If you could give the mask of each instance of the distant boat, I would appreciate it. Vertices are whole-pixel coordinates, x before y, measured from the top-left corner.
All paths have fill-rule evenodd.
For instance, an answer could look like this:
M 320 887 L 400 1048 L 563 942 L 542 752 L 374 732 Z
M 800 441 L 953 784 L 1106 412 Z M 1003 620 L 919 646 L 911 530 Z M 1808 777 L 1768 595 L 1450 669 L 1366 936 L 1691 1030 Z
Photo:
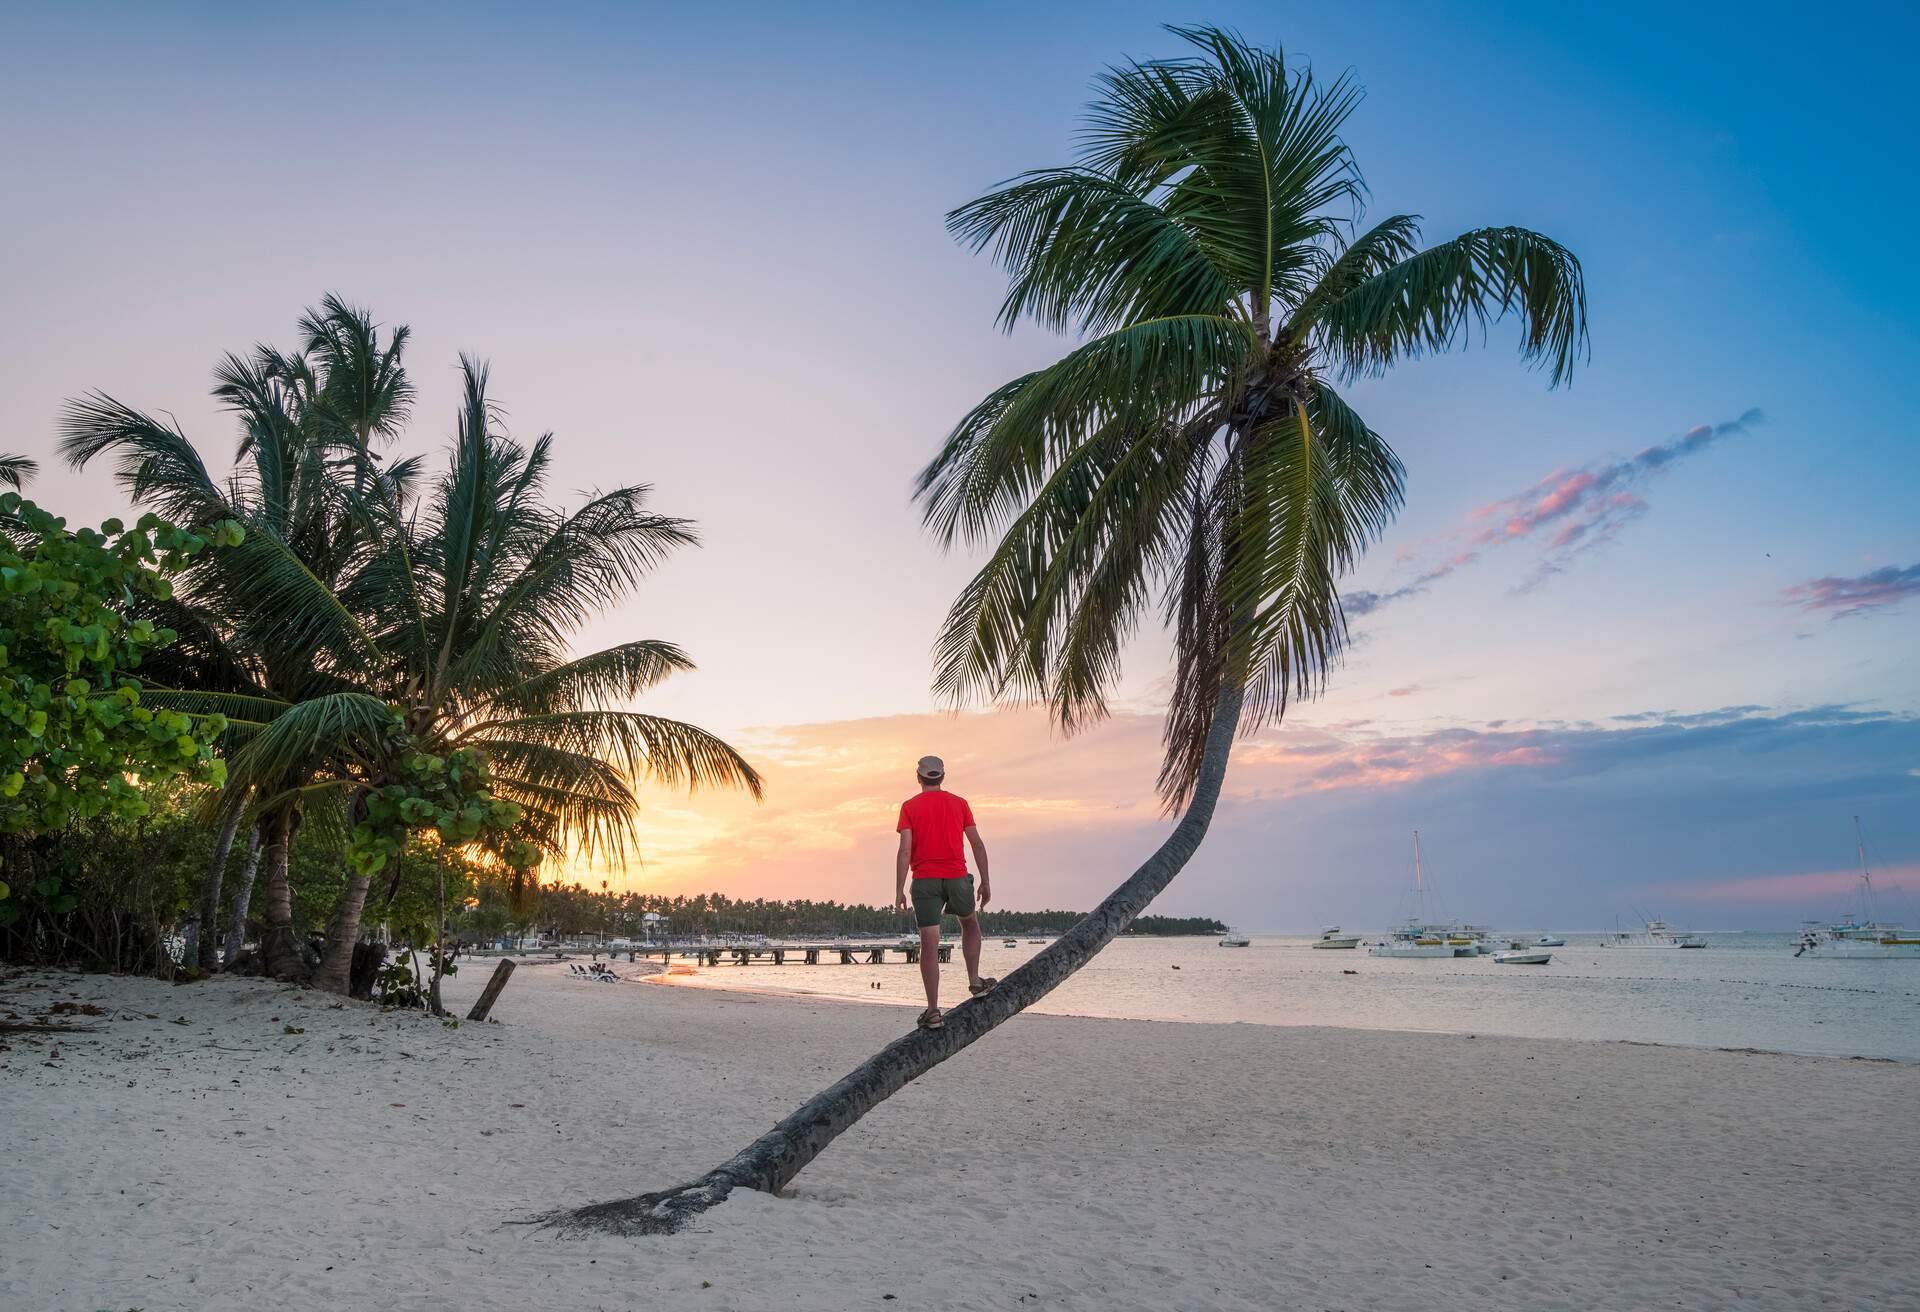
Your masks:
M 1007 948 L 1014 948 L 1019 946 L 1018 940 L 1012 938 L 1008 938 L 1003 941 L 1003 946 Z
M 1566 939 L 1544 935 L 1535 939 L 1533 946 L 1544 947 L 1561 947 L 1566 945 Z
M 1414 859 L 1414 914 L 1406 923 L 1394 929 L 1388 940 L 1368 948 L 1370 956 L 1405 959 L 1447 958 L 1479 955 L 1478 941 L 1475 936 L 1450 926 L 1431 925 L 1425 922 L 1426 894 L 1419 834 L 1416 829 L 1413 837 Z
M 1035 945 L 1044 944 L 1046 940 L 1039 938 L 1034 938 L 1032 939 L 1028 939 L 1027 942 Z
M 1663 947 L 1668 946 L 1703 948 L 1707 946 L 1705 940 L 1698 935 L 1673 929 L 1666 921 L 1641 913 L 1645 925 L 1646 937 L 1650 945 Z
M 1496 964 L 1509 965 L 1544 965 L 1550 962 L 1553 953 L 1543 950 L 1513 950 L 1494 953 L 1493 958 Z
M 1250 947 L 1250 937 L 1238 931 L 1231 930 L 1219 940 L 1219 946 L 1229 948 L 1245 948 Z
M 1324 928 L 1319 938 L 1312 946 L 1317 949 L 1356 949 L 1360 941 L 1360 935 L 1344 935 L 1338 926 Z
M 1795 955 L 1856 960 L 1920 959 L 1920 932 L 1907 931 L 1901 925 L 1880 921 L 1877 917 L 1874 894 L 1859 818 L 1855 816 L 1856 842 L 1861 871 L 1857 894 L 1859 905 L 1858 915 L 1850 914 L 1823 929 L 1813 928 L 1802 934 Z

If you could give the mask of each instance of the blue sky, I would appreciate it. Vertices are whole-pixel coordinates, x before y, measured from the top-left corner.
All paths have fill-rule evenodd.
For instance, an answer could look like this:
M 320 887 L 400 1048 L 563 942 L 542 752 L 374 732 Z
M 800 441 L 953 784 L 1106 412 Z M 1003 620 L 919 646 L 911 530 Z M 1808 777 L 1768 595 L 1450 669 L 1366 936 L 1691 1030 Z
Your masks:
M 422 401 L 409 447 L 431 449 L 451 426 L 455 352 L 487 354 L 517 431 L 557 433 L 562 489 L 650 480 L 663 508 L 700 519 L 708 541 L 582 641 L 667 635 L 702 664 L 654 705 L 768 743 L 863 741 L 867 721 L 929 715 L 927 647 L 969 562 L 937 555 L 906 503 L 909 477 L 968 404 L 1062 348 L 1042 333 L 994 331 L 1001 275 L 945 237 L 943 212 L 1017 170 L 1065 161 L 1090 78 L 1107 62 L 1174 51 L 1161 21 L 1214 21 L 1360 80 L 1369 93 L 1348 134 L 1380 214 L 1417 211 L 1434 239 L 1493 222 L 1538 227 L 1581 255 L 1590 287 L 1593 361 L 1566 390 L 1516 366 L 1511 335 L 1355 387 L 1354 400 L 1407 460 L 1409 505 L 1350 589 L 1393 594 L 1466 553 L 1478 558 L 1356 621 L 1359 642 L 1328 696 L 1279 732 L 1436 749 L 1457 733 L 1539 732 L 1560 758 L 1609 760 L 1596 774 L 1479 766 L 1234 807 L 1170 905 L 1276 925 L 1365 918 L 1398 887 L 1406 831 L 1474 816 L 1472 868 L 1452 881 L 1478 918 L 1526 900 L 1531 919 L 1604 916 L 1633 886 L 1708 890 L 1697 923 L 1778 923 L 1784 909 L 1735 881 L 1843 868 L 1856 809 L 1888 866 L 1920 866 L 1920 513 L 1920 448 L 1908 399 L 1919 278 L 1896 244 L 1916 207 L 1904 60 L 1920 34 L 1912 6 L 1864 6 L 1815 22 L 1785 6 L 1364 5 L 1284 13 L 1266 5 L 551 7 L 541 9 L 14 6 L 0 7 L 1 401 L 9 448 L 46 458 L 61 401 L 93 386 L 177 418 L 218 452 L 232 441 L 205 392 L 218 353 L 289 336 L 299 309 L 334 289 L 412 327 Z M 822 783 L 774 775 L 775 799 L 752 817 L 661 802 L 660 849 L 635 880 L 879 896 L 857 804 L 820 811 Z M 1153 824 L 1114 836 L 1105 784 L 1060 766 L 1046 825 L 1008 824 L 1012 867 L 1033 870 L 1026 904 L 1080 897 L 1076 850 L 1121 864 Z M 700 836 L 737 823 L 798 846 L 808 823 L 833 830 L 787 873 L 736 872 Z M 1625 479 L 1635 503 L 1606 521 L 1586 502 L 1525 532 L 1476 541 L 1582 477 Z M 1744 728 L 1665 753 L 1621 716 L 1696 716 L 1739 705 Z M 38 494 L 77 519 L 118 509 L 105 478 L 48 468 Z M 1130 660 L 1124 707 L 1150 716 L 1164 665 L 1149 636 Z M 972 766 L 982 795 L 1008 795 L 1017 738 L 994 732 Z M 1103 749 L 1150 786 L 1151 743 L 1116 724 Z M 1364 871 L 1368 892 L 1340 911 L 1332 866 Z M 1060 763 L 1084 759 L 1033 724 L 1031 754 Z M 929 719 L 919 733 L 963 748 L 969 724 Z M 1602 545 L 1555 553 L 1551 542 L 1575 522 Z M 1636 468 L 1638 452 L 1672 445 L 1674 460 Z

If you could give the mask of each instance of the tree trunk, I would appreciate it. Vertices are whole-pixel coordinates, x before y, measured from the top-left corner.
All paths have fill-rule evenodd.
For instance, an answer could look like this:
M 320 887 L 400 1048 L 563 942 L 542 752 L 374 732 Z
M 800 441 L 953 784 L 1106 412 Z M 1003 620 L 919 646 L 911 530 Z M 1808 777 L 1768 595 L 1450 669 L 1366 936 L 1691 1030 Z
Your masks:
M 358 942 L 354 947 L 349 977 L 348 996 L 358 1000 L 371 1000 L 377 977 L 386 960 L 388 949 L 383 942 Z
M 222 967 L 230 967 L 245 945 L 250 900 L 260 864 L 263 845 L 263 825 L 256 822 L 251 831 L 247 855 L 239 885 L 236 889 L 229 933 L 223 952 Z
M 370 884 L 370 876 L 350 872 L 346 888 L 329 924 L 326 939 L 325 955 L 313 981 L 315 988 L 343 994 L 348 992 L 354 951 L 358 942 L 364 905 Z
M 265 973 L 274 978 L 288 980 L 303 980 L 306 974 L 306 965 L 294 937 L 289 872 L 290 850 L 298 822 L 297 811 L 280 809 L 269 823 L 265 846 L 266 888 L 266 928 L 262 936 L 261 951 Z
M 346 888 L 329 922 L 323 958 L 314 978 L 315 987 L 335 993 L 348 993 L 354 952 L 359 939 L 363 911 L 371 879 L 370 875 L 349 870 Z M 358 822 L 364 815 L 365 791 L 356 791 L 348 807 L 349 821 Z
M 445 951 L 445 861 L 437 861 L 436 938 L 428 1004 L 428 1010 L 435 1016 L 444 1016 L 441 998 L 441 983 L 446 962 Z
M 934 1031 L 918 1030 L 896 1041 L 838 1082 L 814 1096 L 765 1135 L 705 1176 L 673 1189 L 546 1214 L 538 1220 L 566 1229 L 595 1229 L 624 1234 L 672 1233 L 720 1202 L 736 1187 L 776 1193 L 839 1135 L 886 1098 L 1044 996 L 1088 962 L 1139 915 L 1190 860 L 1207 831 L 1219 797 L 1243 701 L 1243 690 L 1229 685 L 1218 698 L 1192 800 L 1170 836 L 1127 881 L 1059 939 L 999 983 L 993 991 L 945 1013 L 945 1027 Z
M 197 952 L 193 962 L 204 972 L 216 971 L 221 963 L 218 932 L 216 928 L 225 869 L 237 831 L 245 810 L 243 794 L 231 799 L 217 839 L 210 866 L 204 879 L 199 904 Z

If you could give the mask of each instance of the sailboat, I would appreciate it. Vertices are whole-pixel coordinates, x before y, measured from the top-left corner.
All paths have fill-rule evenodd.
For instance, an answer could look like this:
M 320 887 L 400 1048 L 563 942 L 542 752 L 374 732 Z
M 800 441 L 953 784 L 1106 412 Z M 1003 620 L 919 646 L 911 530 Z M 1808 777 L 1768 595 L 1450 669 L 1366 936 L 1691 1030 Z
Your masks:
M 1859 915 L 1847 914 L 1840 921 L 1820 929 L 1810 929 L 1802 935 L 1795 956 L 1871 960 L 1920 958 L 1920 932 L 1906 931 L 1900 925 L 1883 922 L 1877 918 L 1873 888 L 1859 817 L 1855 815 L 1856 843 L 1860 867 L 1860 879 L 1858 887 Z
M 1447 927 L 1426 924 L 1426 892 L 1419 835 L 1417 829 L 1413 835 L 1415 883 L 1414 888 L 1414 914 L 1406 923 L 1394 929 L 1388 940 L 1368 948 L 1371 956 L 1386 958 L 1447 958 L 1478 955 L 1476 939 Z

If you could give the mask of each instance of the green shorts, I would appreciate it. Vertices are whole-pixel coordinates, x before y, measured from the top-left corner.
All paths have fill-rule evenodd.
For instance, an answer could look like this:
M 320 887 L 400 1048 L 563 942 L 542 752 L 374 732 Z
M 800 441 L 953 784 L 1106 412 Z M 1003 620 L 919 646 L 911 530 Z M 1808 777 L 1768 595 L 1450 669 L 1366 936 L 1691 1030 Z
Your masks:
M 921 928 L 939 926 L 946 911 L 962 919 L 975 915 L 976 908 L 974 877 L 970 874 L 963 877 L 939 878 L 914 878 L 909 887 L 917 926 Z

